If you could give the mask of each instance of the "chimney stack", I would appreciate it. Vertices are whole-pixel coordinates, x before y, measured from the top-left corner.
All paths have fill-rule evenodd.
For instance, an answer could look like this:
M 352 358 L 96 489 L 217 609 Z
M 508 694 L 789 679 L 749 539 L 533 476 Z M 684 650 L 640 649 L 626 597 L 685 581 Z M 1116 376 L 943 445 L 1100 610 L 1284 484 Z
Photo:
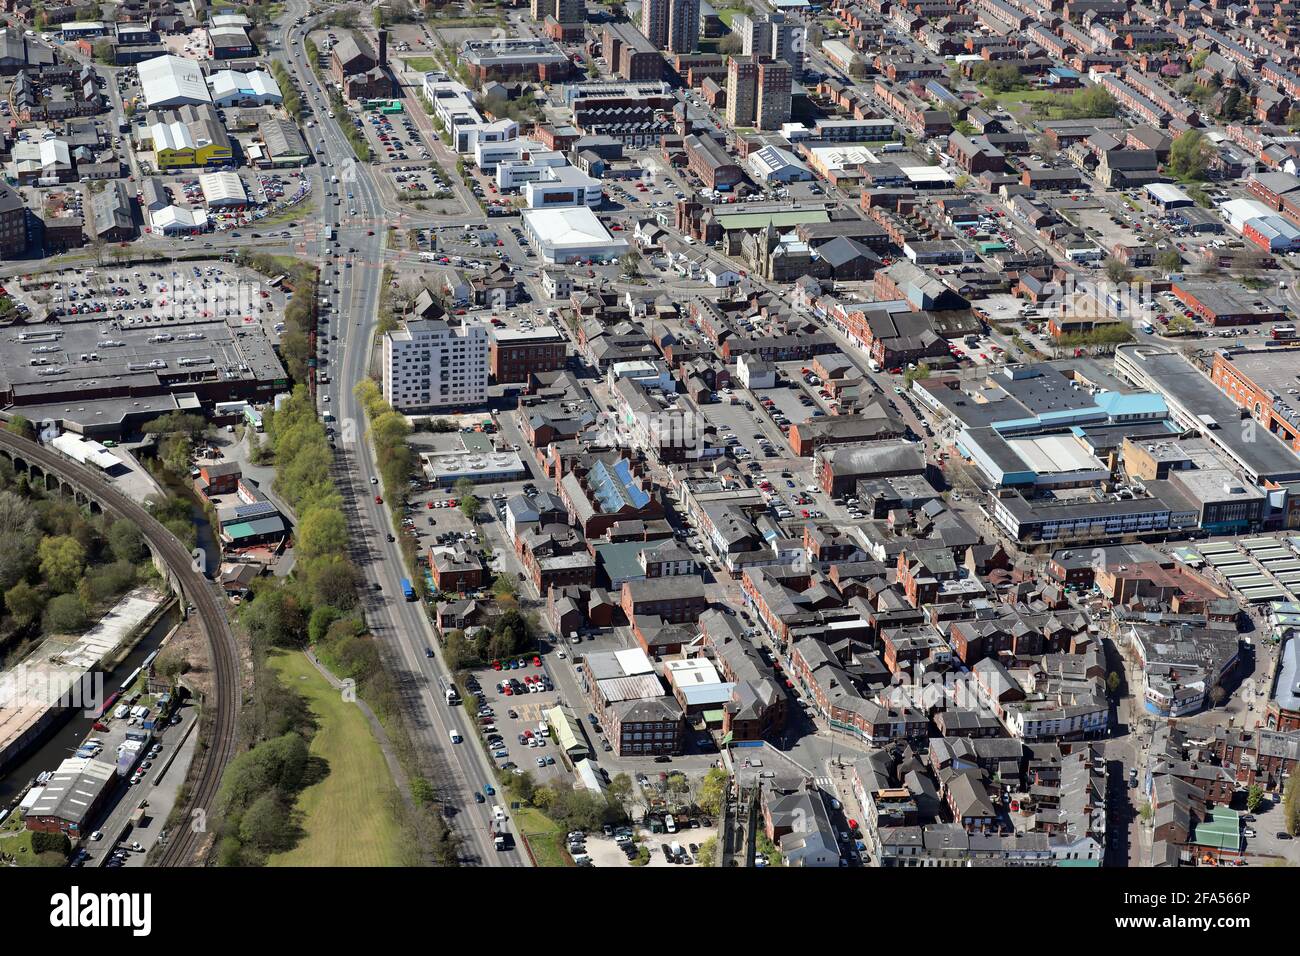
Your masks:
M 387 51 L 388 31 L 381 28 L 378 32 L 378 45 L 377 58 L 379 67 L 383 68 L 387 68 Z

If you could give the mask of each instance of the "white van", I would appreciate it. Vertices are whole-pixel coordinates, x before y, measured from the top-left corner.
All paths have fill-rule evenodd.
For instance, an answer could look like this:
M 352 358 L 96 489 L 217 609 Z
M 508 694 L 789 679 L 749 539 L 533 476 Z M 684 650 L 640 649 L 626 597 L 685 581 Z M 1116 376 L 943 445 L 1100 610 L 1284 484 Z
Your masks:
M 493 805 L 492 811 L 494 819 L 500 821 L 506 821 L 506 814 L 502 806 L 498 804 L 499 805 Z
M 454 729 L 450 729 L 449 734 L 450 740 L 453 745 L 461 743 L 462 739 L 458 732 Z

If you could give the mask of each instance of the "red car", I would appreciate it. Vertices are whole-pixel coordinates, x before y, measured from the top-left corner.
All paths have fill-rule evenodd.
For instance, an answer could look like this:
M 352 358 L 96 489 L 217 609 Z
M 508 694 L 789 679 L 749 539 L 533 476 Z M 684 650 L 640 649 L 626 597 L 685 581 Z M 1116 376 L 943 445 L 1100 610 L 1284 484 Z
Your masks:
M 502 670 L 502 663 L 498 660 L 494 660 L 492 663 L 492 668 L 497 671 Z
M 532 663 L 534 667 L 542 667 L 542 662 L 540 656 L 534 656 Z
M 379 504 L 383 504 L 382 496 L 376 494 L 375 499 L 375 503 Z

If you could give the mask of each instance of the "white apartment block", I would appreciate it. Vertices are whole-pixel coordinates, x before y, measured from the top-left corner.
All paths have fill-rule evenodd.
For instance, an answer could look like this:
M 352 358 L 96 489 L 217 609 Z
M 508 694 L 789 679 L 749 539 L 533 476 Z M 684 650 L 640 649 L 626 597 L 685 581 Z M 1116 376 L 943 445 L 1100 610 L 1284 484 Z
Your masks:
M 420 320 L 406 323 L 403 328 L 385 334 L 383 352 L 383 397 L 395 410 L 405 413 L 441 408 L 482 405 L 487 397 L 489 359 L 487 330 L 480 322 L 452 327 L 444 320 Z

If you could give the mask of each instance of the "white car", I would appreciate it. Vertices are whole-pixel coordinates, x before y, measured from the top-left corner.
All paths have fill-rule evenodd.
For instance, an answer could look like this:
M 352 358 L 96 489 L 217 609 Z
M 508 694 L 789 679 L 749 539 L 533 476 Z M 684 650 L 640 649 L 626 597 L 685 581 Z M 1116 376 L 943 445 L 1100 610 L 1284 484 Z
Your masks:
M 377 477 L 372 476 L 370 479 L 370 483 L 373 485 L 377 485 L 378 481 Z

